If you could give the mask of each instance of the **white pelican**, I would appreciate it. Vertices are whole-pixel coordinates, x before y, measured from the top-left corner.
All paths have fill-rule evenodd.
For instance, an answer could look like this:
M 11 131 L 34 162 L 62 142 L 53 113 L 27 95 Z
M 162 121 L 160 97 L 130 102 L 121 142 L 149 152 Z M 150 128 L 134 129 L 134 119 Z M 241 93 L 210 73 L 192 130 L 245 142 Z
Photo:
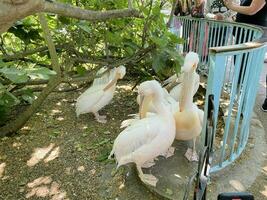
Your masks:
M 166 80 L 165 80 L 163 84 L 166 85 L 167 85 L 166 88 L 171 87 L 170 92 L 169 91 L 170 96 L 174 98 L 178 102 L 181 95 L 182 86 L 181 84 L 183 81 L 183 67 L 182 69 L 182 74 L 178 78 L 176 74 L 172 76 Z M 198 89 L 199 88 L 200 78 L 199 74 L 196 73 L 196 71 L 194 71 L 193 74 L 194 87 L 193 88 L 193 94 L 194 96 Z M 172 86 L 175 85 L 174 87 Z M 186 62 L 186 60 L 184 61 Z M 184 64 L 186 65 L 186 63 Z
M 118 164 L 118 167 L 132 162 L 136 163 L 136 166 L 139 173 L 139 176 L 143 182 L 155 186 L 157 182 L 157 178 L 150 174 L 143 174 L 141 167 L 151 167 L 154 163 L 154 159 L 158 156 L 163 154 L 168 151 L 172 144 L 174 140 L 175 136 L 175 122 L 173 116 L 171 112 L 168 108 L 163 102 L 164 96 L 162 89 L 160 85 L 157 81 L 153 80 L 144 82 L 139 86 L 138 90 L 141 97 L 140 110 L 140 119 L 133 123 L 120 133 L 114 142 L 113 148 L 110 154 L 109 158 L 114 154 Z M 146 118 L 145 117 L 146 108 L 151 100 L 152 100 L 155 106 L 156 112 L 153 116 Z
M 168 106 L 171 111 L 175 111 L 179 109 L 179 103 L 176 101 L 174 99 L 168 92 L 165 88 L 162 88 L 162 90 L 164 98 L 163 102 Z M 152 101 L 148 106 L 148 108 L 147 106 L 148 112 L 152 112 L 152 113 L 156 112 L 156 109 Z M 138 95 L 137 98 L 137 102 L 140 106 L 140 95 Z
M 97 121 L 101 123 L 105 123 L 106 121 L 106 116 L 100 116 L 98 112 L 101 109 L 105 106 L 112 100 L 116 87 L 117 80 L 123 78 L 126 72 L 126 68 L 123 66 L 119 66 L 121 67 L 113 68 L 111 71 L 104 74 L 103 77 L 95 79 L 95 80 L 90 88 L 89 88 L 83 93 L 78 97 L 76 105 L 76 113 L 78 117 L 81 114 L 92 112 L 94 115 Z
M 180 110 L 174 114 L 176 125 L 176 140 L 189 140 L 193 139 L 193 149 L 188 148 L 188 149 L 185 155 L 188 160 L 193 161 L 197 161 L 198 159 L 197 152 L 196 154 L 195 147 L 196 137 L 201 133 L 203 121 L 204 112 L 197 107 L 193 102 L 194 89 L 195 81 L 196 75 L 195 77 L 195 72 L 199 59 L 198 54 L 193 52 L 189 52 L 185 57 L 185 61 L 183 67 L 183 80 L 181 84 L 181 94 L 179 100 L 179 104 Z

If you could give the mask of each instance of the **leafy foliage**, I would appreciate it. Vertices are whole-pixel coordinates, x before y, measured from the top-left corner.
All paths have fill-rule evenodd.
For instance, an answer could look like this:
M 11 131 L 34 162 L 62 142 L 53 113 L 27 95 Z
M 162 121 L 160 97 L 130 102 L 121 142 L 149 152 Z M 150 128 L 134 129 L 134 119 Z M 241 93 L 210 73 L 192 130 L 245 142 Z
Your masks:
M 103 22 L 91 22 L 53 15 L 47 15 L 48 24 L 55 44 L 58 45 L 57 52 L 61 63 L 67 59 L 84 58 L 95 62 L 82 63 L 76 60 L 73 66 L 67 69 L 62 65 L 63 73 L 83 75 L 94 68 L 100 63 L 110 65 L 119 61 L 128 59 L 127 65 L 129 74 L 138 76 L 139 80 L 149 79 L 152 77 L 165 78 L 180 70 L 182 58 L 175 49 L 176 45 L 183 42 L 183 41 L 170 32 L 166 26 L 167 16 L 161 13 L 162 6 L 169 1 L 151 0 L 145 0 L 143 1 L 134 1 L 134 7 L 139 10 L 143 14 L 143 18 L 130 18 L 114 19 Z M 47 80 L 56 73 L 51 70 L 50 57 L 47 50 L 41 50 L 37 53 L 28 55 L 11 60 L 5 59 L 10 55 L 20 52 L 25 52 L 46 46 L 42 35 L 43 33 L 37 17 L 31 16 L 17 22 L 8 32 L 3 34 L 0 38 L 1 47 L 0 50 L 0 71 L 0 117 L 14 106 L 22 102 L 31 103 L 35 97 L 30 87 L 26 85 L 31 81 L 36 80 Z M 90 1 L 82 0 L 61 0 L 61 2 L 67 3 L 87 9 L 94 10 L 101 10 L 122 9 L 127 7 L 128 0 L 105 0 L 101 1 L 95 0 Z M 20 95 L 16 95 L 16 91 L 22 91 Z M 151 49 L 147 52 L 146 49 Z M 146 52 L 142 54 L 139 52 Z

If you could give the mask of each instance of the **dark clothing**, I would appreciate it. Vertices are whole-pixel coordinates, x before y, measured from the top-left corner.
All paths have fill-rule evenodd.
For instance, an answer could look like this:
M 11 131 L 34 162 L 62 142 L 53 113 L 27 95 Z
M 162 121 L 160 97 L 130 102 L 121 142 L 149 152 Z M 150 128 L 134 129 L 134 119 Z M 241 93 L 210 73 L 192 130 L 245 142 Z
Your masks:
M 236 18 L 236 22 L 239 22 L 252 24 L 256 25 L 263 26 L 267 27 L 267 0 L 265 0 L 266 2 L 266 3 L 262 9 L 255 14 L 253 15 L 246 15 L 238 13 L 237 12 Z M 241 0 L 241 2 L 240 6 L 250 6 L 252 0 Z

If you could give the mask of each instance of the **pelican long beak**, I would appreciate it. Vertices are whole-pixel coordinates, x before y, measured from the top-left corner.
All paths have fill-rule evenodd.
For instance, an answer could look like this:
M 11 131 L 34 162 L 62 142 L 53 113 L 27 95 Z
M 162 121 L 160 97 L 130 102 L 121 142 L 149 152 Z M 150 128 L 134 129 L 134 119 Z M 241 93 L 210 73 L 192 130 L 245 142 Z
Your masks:
M 149 108 L 150 103 L 152 100 L 153 96 L 151 95 L 145 95 L 147 96 L 140 95 L 140 100 L 139 115 L 140 119 L 141 119 L 145 118 Z
M 110 88 L 115 84 L 116 84 L 117 81 L 120 77 L 121 76 L 117 73 L 114 78 L 114 79 L 111 80 L 108 84 L 103 90 L 106 91 Z

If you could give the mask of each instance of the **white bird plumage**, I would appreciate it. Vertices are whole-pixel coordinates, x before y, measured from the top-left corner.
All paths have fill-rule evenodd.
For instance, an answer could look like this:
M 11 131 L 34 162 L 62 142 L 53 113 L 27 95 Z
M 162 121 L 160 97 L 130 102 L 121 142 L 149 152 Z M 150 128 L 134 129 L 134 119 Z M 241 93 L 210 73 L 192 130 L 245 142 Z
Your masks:
M 171 111 L 175 111 L 179 109 L 179 103 L 173 99 L 165 88 L 162 88 L 163 96 L 164 97 L 163 101 L 166 105 L 167 106 L 168 106 Z M 152 113 L 156 112 L 156 109 L 153 103 L 151 102 L 149 106 L 148 107 L 148 112 L 152 112 Z M 138 95 L 137 98 L 137 102 L 140 106 L 140 95 Z
M 181 72 L 182 72 L 179 77 L 176 74 L 172 76 L 166 80 L 165 80 L 163 84 L 168 86 L 165 87 L 172 87 L 169 92 L 170 96 L 174 98 L 178 102 L 181 95 L 182 85 L 181 83 L 183 82 L 183 75 L 186 70 L 187 66 L 189 66 L 192 64 L 190 60 L 185 59 L 184 65 L 182 67 Z M 193 96 L 197 91 L 199 87 L 200 79 L 200 78 L 199 74 L 195 73 L 197 72 L 195 70 L 193 73 L 193 86 L 194 84 L 193 91 Z M 198 60 L 194 60 L 198 62 L 199 62 L 199 58 L 195 58 Z M 173 87 L 172 86 L 172 85 L 177 85 Z M 192 55 L 191 53 L 193 52 L 190 52 L 191 56 Z
M 147 106 L 149 99 L 153 101 L 156 109 L 156 113 L 152 116 L 147 118 L 143 118 L 133 123 L 120 133 L 114 142 L 113 148 L 110 154 L 110 156 L 114 154 L 118 164 L 118 167 L 126 164 L 132 162 L 136 163 L 140 178 L 146 183 L 155 186 L 158 179 L 152 175 L 147 174 L 143 174 L 141 167 L 149 167 L 153 165 L 154 159 L 158 156 L 163 154 L 168 151 L 172 144 L 175 137 L 175 124 L 174 120 L 173 115 L 167 106 L 163 102 L 163 98 L 164 100 L 162 89 L 160 85 L 157 81 L 153 80 L 154 81 L 147 81 L 141 84 L 138 89 L 140 95 L 144 95 L 144 99 L 141 97 L 140 110 L 141 116 L 143 112 L 143 108 Z
M 164 98 L 163 103 L 170 109 L 173 114 L 176 124 L 176 140 L 193 140 L 193 148 L 188 148 L 188 149 L 185 155 L 188 160 L 192 161 L 196 161 L 198 156 L 195 150 L 195 144 L 197 136 L 201 133 L 203 122 L 204 112 L 196 106 L 193 102 L 193 97 L 195 93 L 194 89 L 199 87 L 199 76 L 195 71 L 199 60 L 198 53 L 190 52 L 186 55 L 184 64 L 182 67 L 183 72 L 182 75 L 182 82 L 180 85 L 180 92 L 178 102 L 177 102 L 169 95 L 165 89 L 163 89 Z M 121 128 L 126 127 L 139 121 L 140 119 L 138 115 L 134 115 L 133 114 L 134 118 L 125 120 L 121 124 Z M 149 108 L 150 113 L 148 113 L 147 117 L 151 117 L 155 114 L 153 113 L 157 108 L 152 102 Z M 140 100 L 140 97 L 136 98 Z
M 194 89 L 197 76 L 195 76 L 196 72 L 195 72 L 199 59 L 198 54 L 193 52 L 189 52 L 185 57 L 185 61 L 183 67 L 183 80 L 181 84 L 181 93 L 179 99 L 180 110 L 174 114 L 176 125 L 176 140 L 189 140 L 193 139 L 193 149 L 188 149 L 185 155 L 189 161 L 196 161 L 198 158 L 195 148 L 196 137 L 201 133 L 202 129 L 204 112 L 200 109 L 193 103 Z
M 112 69 L 108 72 L 104 73 L 102 77 L 98 78 L 95 79 L 91 87 L 89 88 L 83 93 L 78 97 L 76 104 L 76 113 L 78 117 L 81 114 L 83 114 L 91 112 L 93 113 L 97 121 L 104 123 L 106 122 L 105 116 L 100 116 L 98 112 L 101 109 L 105 106 L 112 100 L 116 87 L 117 80 L 123 78 L 126 72 L 126 68 L 124 66 L 120 66 Z M 99 75 L 103 72 L 104 68 L 101 68 L 98 72 Z

